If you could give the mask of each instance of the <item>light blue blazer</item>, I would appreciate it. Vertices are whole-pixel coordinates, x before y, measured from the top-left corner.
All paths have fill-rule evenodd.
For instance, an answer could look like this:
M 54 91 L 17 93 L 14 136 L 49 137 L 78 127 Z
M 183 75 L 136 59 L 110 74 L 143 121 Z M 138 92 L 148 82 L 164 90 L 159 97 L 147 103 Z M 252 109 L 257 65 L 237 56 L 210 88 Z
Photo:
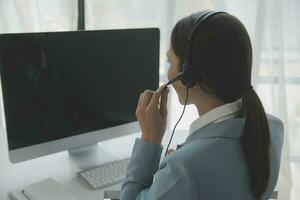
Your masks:
M 165 157 L 160 164 L 160 160 L 163 147 L 161 145 L 150 143 L 138 138 L 136 138 L 124 183 L 122 185 L 120 200 L 226 200 L 254 200 L 250 190 L 249 177 L 240 139 L 243 132 L 244 118 L 233 118 L 214 124 L 209 124 L 201 128 L 196 132 L 188 137 L 181 148 L 170 154 Z M 280 159 L 283 143 L 283 123 L 277 117 L 267 114 L 271 135 L 271 173 L 267 190 L 262 199 L 269 199 L 273 191 L 277 181 L 280 163 Z

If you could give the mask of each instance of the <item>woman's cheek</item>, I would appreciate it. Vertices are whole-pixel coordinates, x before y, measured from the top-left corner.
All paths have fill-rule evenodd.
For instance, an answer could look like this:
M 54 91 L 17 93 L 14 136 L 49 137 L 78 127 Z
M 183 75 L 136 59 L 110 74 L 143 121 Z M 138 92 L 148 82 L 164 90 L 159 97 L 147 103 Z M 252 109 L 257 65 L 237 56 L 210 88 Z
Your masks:
M 175 69 L 173 68 L 175 67 L 170 66 L 168 70 L 168 75 L 167 73 L 168 79 L 169 80 L 170 80 L 176 77 L 177 74 Z
M 171 67 L 169 67 L 168 70 L 167 74 L 168 80 L 171 80 Z

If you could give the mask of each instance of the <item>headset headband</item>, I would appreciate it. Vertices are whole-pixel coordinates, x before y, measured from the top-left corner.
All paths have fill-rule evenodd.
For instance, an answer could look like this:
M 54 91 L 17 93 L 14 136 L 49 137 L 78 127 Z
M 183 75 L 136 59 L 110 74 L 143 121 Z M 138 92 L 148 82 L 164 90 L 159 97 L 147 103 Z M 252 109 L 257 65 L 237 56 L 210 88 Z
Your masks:
M 201 24 L 209 18 L 213 16 L 214 15 L 221 13 L 225 13 L 227 12 L 217 11 L 213 11 L 207 10 L 202 13 L 199 13 L 199 15 L 193 24 L 192 28 L 190 32 L 187 37 L 187 47 L 186 52 L 185 59 L 181 66 L 181 72 L 174 78 L 167 83 L 165 87 L 170 84 L 180 79 L 184 86 L 188 88 L 192 88 L 196 83 L 196 75 L 192 70 L 188 62 L 189 61 L 191 61 L 191 56 L 190 52 L 192 47 L 193 38 L 194 34 L 200 25 Z
M 188 35 L 187 38 L 187 43 L 186 58 L 185 62 L 188 63 L 188 61 L 190 61 L 189 57 L 191 57 L 190 50 L 191 52 L 193 39 L 194 34 L 201 24 L 207 20 L 209 18 L 217 14 L 223 13 L 227 13 L 226 12 L 220 11 L 215 11 L 207 10 L 198 16 L 193 25 L 192 29 Z

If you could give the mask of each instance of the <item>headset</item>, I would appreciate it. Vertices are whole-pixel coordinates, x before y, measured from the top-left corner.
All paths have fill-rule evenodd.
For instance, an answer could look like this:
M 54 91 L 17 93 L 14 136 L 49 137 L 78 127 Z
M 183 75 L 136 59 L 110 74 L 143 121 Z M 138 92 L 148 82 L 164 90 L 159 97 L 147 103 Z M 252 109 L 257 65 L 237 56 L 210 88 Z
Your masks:
M 170 144 L 173 137 L 173 135 L 177 125 L 180 121 L 184 113 L 188 96 L 188 89 L 194 87 L 196 84 L 197 80 L 196 73 L 194 73 L 190 65 L 189 61 L 191 61 L 191 55 L 194 34 L 199 27 L 207 20 L 211 17 L 218 14 L 223 13 L 227 14 L 226 12 L 220 11 L 216 11 L 206 10 L 201 12 L 193 14 L 194 15 L 198 15 L 195 21 L 192 26 L 192 28 L 190 32 L 187 37 L 187 48 L 185 58 L 185 60 L 181 66 L 181 71 L 177 74 L 175 78 L 169 80 L 167 84 L 165 84 L 164 89 L 166 89 L 168 85 L 172 84 L 176 81 L 180 80 L 182 83 L 187 89 L 187 94 L 186 96 L 184 108 L 182 113 L 179 119 L 174 127 L 169 143 L 166 150 L 165 155 L 166 156 Z

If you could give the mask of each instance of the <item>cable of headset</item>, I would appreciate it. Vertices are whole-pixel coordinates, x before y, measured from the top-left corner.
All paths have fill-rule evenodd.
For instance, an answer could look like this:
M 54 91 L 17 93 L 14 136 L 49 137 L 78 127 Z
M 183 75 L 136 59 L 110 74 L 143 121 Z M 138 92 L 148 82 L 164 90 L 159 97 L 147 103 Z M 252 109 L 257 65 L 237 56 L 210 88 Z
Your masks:
M 171 142 L 176 128 L 178 124 L 182 118 L 183 115 L 185 111 L 187 101 L 188 97 L 188 93 L 189 89 L 187 86 L 186 90 L 187 88 L 187 92 L 185 101 L 183 110 L 181 115 L 179 119 L 175 125 L 173 129 L 171 137 L 166 150 L 164 157 L 166 157 L 168 150 L 169 147 Z

